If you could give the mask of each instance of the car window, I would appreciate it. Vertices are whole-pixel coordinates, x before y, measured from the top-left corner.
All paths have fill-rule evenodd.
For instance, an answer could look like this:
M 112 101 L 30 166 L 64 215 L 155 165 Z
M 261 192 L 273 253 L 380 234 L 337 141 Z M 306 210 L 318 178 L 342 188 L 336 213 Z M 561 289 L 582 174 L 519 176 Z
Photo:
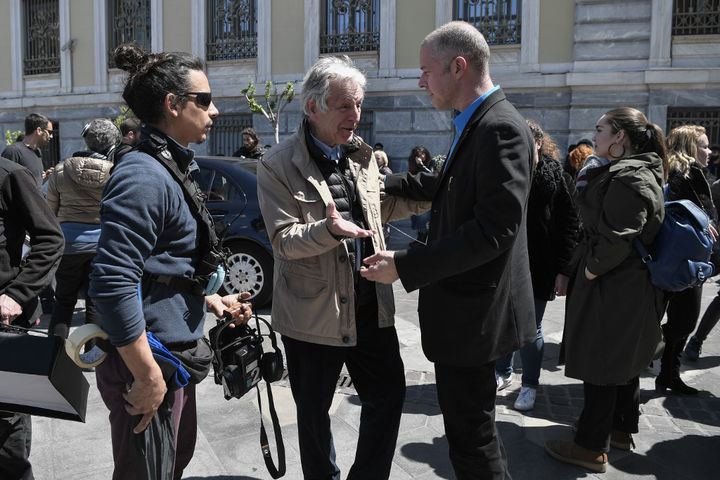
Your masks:
M 216 171 L 209 190 L 205 192 L 209 201 L 233 201 L 240 197 L 241 195 L 239 190 L 230 179 L 220 172 Z
M 202 192 L 206 194 L 206 196 L 210 188 L 210 184 L 213 178 L 214 170 L 205 167 L 199 166 L 199 174 L 195 177 L 200 187 Z

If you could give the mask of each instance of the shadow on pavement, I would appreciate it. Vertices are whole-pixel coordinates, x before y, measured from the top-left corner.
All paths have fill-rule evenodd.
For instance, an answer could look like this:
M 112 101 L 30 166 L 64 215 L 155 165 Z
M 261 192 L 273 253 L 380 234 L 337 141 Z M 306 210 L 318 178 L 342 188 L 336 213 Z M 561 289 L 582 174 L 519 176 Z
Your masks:
M 432 443 L 423 443 L 419 442 L 406 444 L 401 447 L 400 452 L 406 458 L 413 461 L 425 464 L 432 468 L 437 477 L 441 479 L 454 480 L 455 476 L 448 457 L 448 447 L 446 438 L 444 436 L 432 438 Z
M 658 480 L 665 480 L 704 479 L 717 478 L 720 471 L 720 457 L 718 453 L 720 449 L 720 437 L 716 436 L 711 437 L 694 435 L 686 435 L 675 439 L 663 441 L 656 443 L 648 450 L 646 455 L 631 454 L 617 462 L 611 462 L 615 468 L 630 475 L 648 475 Z
M 683 359 L 683 371 L 704 370 L 708 370 L 716 367 L 720 365 L 720 356 L 701 356 L 698 360 L 694 362 L 690 362 Z
M 237 476 L 219 475 L 221 476 L 200 477 L 196 476 L 190 477 L 185 477 L 185 480 L 263 480 L 258 477 Z
M 440 415 L 441 413 L 437 399 L 435 384 L 425 384 L 423 385 L 410 385 L 406 387 L 406 392 L 402 414 L 420 414 L 428 416 Z M 360 406 L 361 404 L 358 394 L 352 394 L 347 397 L 347 401 L 353 405 Z

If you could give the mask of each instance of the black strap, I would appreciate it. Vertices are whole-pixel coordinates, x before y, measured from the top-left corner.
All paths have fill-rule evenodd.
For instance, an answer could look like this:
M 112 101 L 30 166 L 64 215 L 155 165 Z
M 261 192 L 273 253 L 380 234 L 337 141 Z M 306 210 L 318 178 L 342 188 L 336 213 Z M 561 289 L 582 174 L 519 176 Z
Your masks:
M 633 241 L 633 245 L 640 256 L 643 263 L 647 264 L 653 261 L 653 257 L 652 256 L 643 243 L 637 236 Z
M 211 248 L 218 245 L 218 239 L 214 227 L 214 223 L 210 214 L 202 199 L 200 188 L 188 173 L 180 171 L 176 162 L 172 160 L 172 157 L 165 143 L 160 143 L 157 139 L 151 138 L 141 142 L 136 148 L 152 156 L 157 160 L 166 168 L 173 178 L 180 186 L 189 208 L 194 217 L 205 227 L 204 232 L 207 236 L 207 240 Z
M 273 479 L 281 478 L 286 472 L 285 450 L 280 427 L 274 403 L 270 382 L 266 381 L 269 409 L 273 425 L 277 450 L 278 460 L 278 466 L 276 467 L 273 461 L 272 454 L 270 449 L 267 435 L 263 420 L 261 396 L 259 388 L 256 384 L 258 404 L 260 412 L 260 422 L 261 426 L 260 435 L 260 444 L 266 467 Z

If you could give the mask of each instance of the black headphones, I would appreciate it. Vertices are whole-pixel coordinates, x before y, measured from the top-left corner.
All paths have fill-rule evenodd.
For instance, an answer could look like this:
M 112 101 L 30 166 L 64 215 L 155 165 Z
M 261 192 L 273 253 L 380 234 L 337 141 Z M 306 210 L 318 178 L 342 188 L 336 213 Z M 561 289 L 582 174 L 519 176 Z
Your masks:
M 269 328 L 269 337 L 274 351 L 263 353 L 260 363 L 260 367 L 262 378 L 268 382 L 274 382 L 282 379 L 284 371 L 284 361 L 282 352 L 278 346 L 275 332 L 271 325 L 264 318 L 256 316 L 256 322 L 261 321 Z M 258 331 L 260 334 L 260 326 L 258 322 Z

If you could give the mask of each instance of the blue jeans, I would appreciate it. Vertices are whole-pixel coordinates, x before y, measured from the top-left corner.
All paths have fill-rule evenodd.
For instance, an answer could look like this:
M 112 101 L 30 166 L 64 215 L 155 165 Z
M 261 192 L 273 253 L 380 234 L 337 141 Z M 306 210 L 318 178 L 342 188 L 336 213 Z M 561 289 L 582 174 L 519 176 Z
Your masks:
M 542 331 L 542 320 L 547 303 L 547 300 L 534 299 L 536 318 L 536 340 L 524 346 L 519 350 L 521 357 L 523 369 L 522 378 L 522 386 L 537 388 L 539 384 L 539 379 L 544 350 L 544 339 Z M 495 369 L 497 374 L 506 377 L 512 373 L 512 367 L 514 352 L 496 360 Z
M 419 215 L 411 215 L 411 225 L 412 229 L 418 232 L 426 232 L 428 229 L 428 223 L 430 220 L 430 212 L 426 212 Z

